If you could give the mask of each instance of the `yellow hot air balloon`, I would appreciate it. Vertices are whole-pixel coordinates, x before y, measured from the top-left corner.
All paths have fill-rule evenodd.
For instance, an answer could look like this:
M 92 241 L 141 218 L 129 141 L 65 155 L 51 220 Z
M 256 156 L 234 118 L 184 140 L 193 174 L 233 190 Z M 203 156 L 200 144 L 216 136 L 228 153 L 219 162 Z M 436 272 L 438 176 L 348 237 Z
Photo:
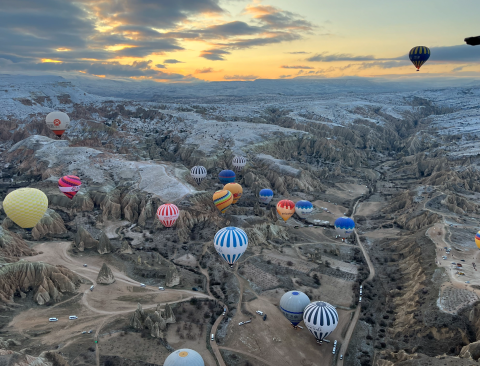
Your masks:
M 480 230 L 475 236 L 475 242 L 478 248 L 480 249 Z
M 278 213 L 282 218 L 285 222 L 292 216 L 295 211 L 295 205 L 293 201 L 289 200 L 282 200 L 278 202 L 277 207 L 277 211 Z
M 229 183 L 225 185 L 223 189 L 231 192 L 233 196 L 233 204 L 236 204 L 241 197 L 243 192 L 243 189 L 241 185 L 237 183 Z
M 215 205 L 221 212 L 221 213 L 225 213 L 228 207 L 232 204 L 233 200 L 233 196 L 231 192 L 227 190 L 223 190 L 219 191 L 216 191 L 213 196 L 213 200 Z
M 45 213 L 48 207 L 48 198 L 42 191 L 32 188 L 20 188 L 8 194 L 3 201 L 3 208 L 8 217 L 15 223 L 21 227 L 26 229 L 33 228 L 38 223 Z

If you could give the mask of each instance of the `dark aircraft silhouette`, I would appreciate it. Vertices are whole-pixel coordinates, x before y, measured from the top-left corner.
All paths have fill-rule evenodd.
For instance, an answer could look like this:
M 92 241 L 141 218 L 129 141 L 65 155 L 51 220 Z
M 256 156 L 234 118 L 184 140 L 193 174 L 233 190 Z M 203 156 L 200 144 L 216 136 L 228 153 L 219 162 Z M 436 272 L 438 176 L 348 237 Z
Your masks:
M 480 45 L 480 36 L 476 36 L 478 37 L 469 37 L 464 39 L 465 43 L 472 46 Z

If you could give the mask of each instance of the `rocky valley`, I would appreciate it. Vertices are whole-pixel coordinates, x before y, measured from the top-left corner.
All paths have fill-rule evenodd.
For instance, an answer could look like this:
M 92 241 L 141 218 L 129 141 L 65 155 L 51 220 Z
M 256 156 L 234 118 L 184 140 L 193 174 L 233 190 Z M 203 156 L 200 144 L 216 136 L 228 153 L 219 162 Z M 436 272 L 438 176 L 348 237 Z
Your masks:
M 183 347 L 197 350 L 207 365 L 303 365 L 369 366 L 416 365 L 476 365 L 480 355 L 480 274 L 476 268 L 479 252 L 474 240 L 480 218 L 480 163 L 478 143 L 480 128 L 480 85 L 442 88 L 375 87 L 354 82 L 335 86 L 329 82 L 262 84 L 257 89 L 240 83 L 234 91 L 204 86 L 204 95 L 174 86 L 147 92 L 135 86 L 113 89 L 99 84 L 53 77 L 11 77 L 3 74 L 0 78 L 0 202 L 10 192 L 21 187 L 39 188 L 48 198 L 48 211 L 31 231 L 24 230 L 8 218 L 0 203 L 0 365 L 162 365 L 170 353 Z M 332 303 L 339 315 L 338 327 L 320 347 L 307 329 L 293 329 L 278 308 L 281 296 L 291 290 L 303 291 L 311 300 Z M 212 195 L 223 187 L 217 177 L 221 170 L 233 169 L 232 158 L 246 156 L 247 163 L 234 180 L 243 187 L 243 197 L 223 214 L 214 206 Z M 248 249 L 232 269 L 218 254 L 212 242 L 217 231 L 227 226 L 242 228 L 248 236 Z M 295 214 L 285 223 L 276 212 L 276 204 L 282 199 L 311 201 L 315 210 L 305 219 Z M 60 140 L 45 125 L 45 115 L 54 110 L 67 112 L 72 122 Z M 158 206 L 173 202 L 181 212 L 174 226 L 167 228 L 155 216 Z M 58 178 L 68 174 L 79 176 L 82 187 L 72 200 L 58 190 Z M 353 217 L 357 230 L 344 241 L 337 237 L 333 223 L 340 216 Z M 201 165 L 207 169 L 207 177 L 199 184 L 190 176 L 190 168 Z M 264 187 L 274 191 L 270 204 L 259 203 L 258 194 Z

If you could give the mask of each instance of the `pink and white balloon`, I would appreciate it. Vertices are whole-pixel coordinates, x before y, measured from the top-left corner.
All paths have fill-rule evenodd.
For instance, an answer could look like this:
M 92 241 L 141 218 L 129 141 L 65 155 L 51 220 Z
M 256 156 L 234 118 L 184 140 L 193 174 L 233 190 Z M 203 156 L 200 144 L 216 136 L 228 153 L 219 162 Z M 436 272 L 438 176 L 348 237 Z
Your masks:
M 176 205 L 167 203 L 160 206 L 157 211 L 156 215 L 159 220 L 164 226 L 168 228 L 174 225 L 179 216 L 179 210 L 177 206 Z

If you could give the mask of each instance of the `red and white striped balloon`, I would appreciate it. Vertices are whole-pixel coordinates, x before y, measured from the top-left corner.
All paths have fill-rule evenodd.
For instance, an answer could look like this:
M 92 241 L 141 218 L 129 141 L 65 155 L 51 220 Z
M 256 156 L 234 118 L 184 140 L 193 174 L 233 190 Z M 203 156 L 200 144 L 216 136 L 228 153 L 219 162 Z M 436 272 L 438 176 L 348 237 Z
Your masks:
M 177 206 L 176 205 L 167 203 L 160 206 L 157 211 L 157 217 L 162 224 L 166 227 L 170 227 L 175 223 L 179 216 L 179 210 Z

